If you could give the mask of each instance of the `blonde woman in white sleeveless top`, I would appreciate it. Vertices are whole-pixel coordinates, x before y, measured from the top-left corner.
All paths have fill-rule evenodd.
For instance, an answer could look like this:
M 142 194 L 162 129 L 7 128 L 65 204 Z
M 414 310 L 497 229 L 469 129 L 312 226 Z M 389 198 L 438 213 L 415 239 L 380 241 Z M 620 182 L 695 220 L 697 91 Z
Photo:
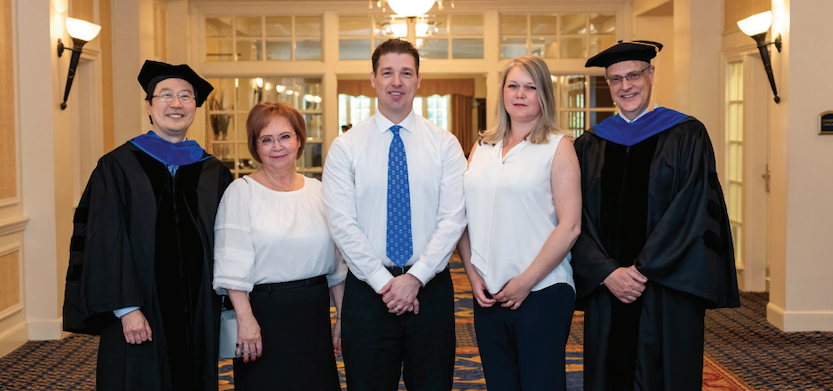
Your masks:
M 572 142 L 557 131 L 552 83 L 547 65 L 539 57 L 525 56 L 511 61 L 502 73 L 497 127 L 484 132 L 472 149 L 465 178 L 465 186 L 468 227 L 458 246 L 474 295 L 475 328 L 487 385 L 491 390 L 566 390 L 564 349 L 568 338 L 575 297 L 570 249 L 580 233 L 581 201 L 579 165 Z

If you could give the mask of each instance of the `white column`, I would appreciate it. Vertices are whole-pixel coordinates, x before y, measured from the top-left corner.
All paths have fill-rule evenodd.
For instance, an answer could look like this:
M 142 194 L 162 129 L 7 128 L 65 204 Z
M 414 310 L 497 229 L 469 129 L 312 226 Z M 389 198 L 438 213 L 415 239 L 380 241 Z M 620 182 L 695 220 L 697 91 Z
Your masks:
M 833 245 L 830 235 L 833 230 L 833 204 L 829 201 L 833 190 L 833 136 L 819 135 L 818 114 L 832 108 L 830 93 L 833 89 L 833 81 L 828 76 L 833 56 L 827 38 L 833 36 L 833 25 L 829 21 L 829 15 L 833 14 L 833 2 L 825 0 L 773 0 L 772 8 L 774 19 L 769 38 L 780 33 L 783 38 L 783 52 L 771 51 L 780 104 L 771 104 L 770 166 L 772 171 L 772 188 L 770 210 L 770 237 L 768 251 L 770 258 L 771 291 L 767 314 L 768 322 L 785 331 L 833 331 L 833 263 L 831 257 Z
M 117 146 L 150 129 L 150 122 L 146 114 L 144 102 L 145 94 L 137 80 L 138 74 L 145 59 L 153 59 L 153 0 L 112 0 L 113 52 L 114 123 L 115 123 L 114 139 Z
M 720 89 L 721 68 L 720 63 L 721 47 L 723 2 L 716 0 L 674 0 L 674 28 L 673 53 L 676 102 L 671 108 L 693 116 L 702 122 L 708 130 L 714 145 L 717 167 L 723 167 L 723 144 L 715 141 L 723 140 L 723 125 L 720 120 L 720 104 L 723 100 Z M 665 81 L 672 81 L 666 77 Z
M 64 26 L 61 15 L 66 16 L 66 1 L 37 1 L 19 0 L 14 3 L 16 7 L 17 45 L 17 65 L 19 82 L 19 114 L 21 142 L 22 186 L 23 214 L 30 219 L 24 235 L 24 303 L 30 340 L 59 339 L 61 334 L 60 307 L 57 298 L 57 275 L 55 172 L 55 147 L 54 142 L 55 118 L 60 112 L 59 104 L 63 96 L 63 89 L 58 90 L 56 44 L 58 36 L 52 26 Z M 65 84 L 66 70 L 64 66 L 64 79 L 59 86 Z

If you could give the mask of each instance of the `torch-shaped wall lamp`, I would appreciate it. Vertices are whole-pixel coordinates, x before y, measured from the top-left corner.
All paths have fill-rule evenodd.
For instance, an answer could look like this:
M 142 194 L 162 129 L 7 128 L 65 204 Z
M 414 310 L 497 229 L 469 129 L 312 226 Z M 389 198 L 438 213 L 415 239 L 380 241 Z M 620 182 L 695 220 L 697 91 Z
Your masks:
M 779 104 L 780 98 L 778 95 L 771 64 L 769 53 L 767 49 L 768 45 L 774 44 L 779 53 L 782 47 L 782 39 L 779 33 L 773 42 L 765 42 L 767 33 L 772 23 L 772 11 L 766 11 L 766 12 L 754 15 L 737 22 L 738 25 L 743 32 L 753 38 L 756 42 L 774 95 L 774 101 Z
M 87 43 L 96 37 L 100 31 L 101 26 L 78 19 L 67 17 L 66 22 L 66 28 L 73 41 L 73 48 L 65 47 L 60 37 L 58 38 L 57 49 L 58 57 L 62 56 L 64 50 L 71 50 L 72 52 L 63 101 L 60 106 L 62 110 L 67 108 L 66 100 L 67 101 L 83 47 Z

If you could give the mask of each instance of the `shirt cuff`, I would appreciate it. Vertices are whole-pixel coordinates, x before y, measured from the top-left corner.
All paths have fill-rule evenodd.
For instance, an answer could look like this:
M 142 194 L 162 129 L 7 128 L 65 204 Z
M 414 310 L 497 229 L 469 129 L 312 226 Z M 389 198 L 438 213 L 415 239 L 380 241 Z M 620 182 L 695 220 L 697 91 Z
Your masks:
M 418 262 L 411 266 L 411 267 L 407 273 L 411 274 L 415 277 L 421 282 L 423 287 L 427 285 L 427 284 L 435 275 L 434 271 L 422 263 Z
M 113 312 L 116 317 L 120 319 L 121 318 L 125 315 L 136 310 L 140 308 L 141 307 L 135 306 L 130 306 L 132 307 L 127 307 L 120 309 L 114 310 Z
M 381 267 L 368 278 L 366 282 L 374 291 L 378 293 L 393 277 L 386 267 Z

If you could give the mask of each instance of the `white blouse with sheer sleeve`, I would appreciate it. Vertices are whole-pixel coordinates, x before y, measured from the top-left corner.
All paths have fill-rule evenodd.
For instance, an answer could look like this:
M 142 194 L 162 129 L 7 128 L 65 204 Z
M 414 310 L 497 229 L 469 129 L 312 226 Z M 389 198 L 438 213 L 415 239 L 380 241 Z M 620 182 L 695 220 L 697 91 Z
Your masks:
M 213 287 L 220 295 L 226 289 L 251 292 L 254 285 L 294 281 L 325 275 L 329 286 L 335 285 L 346 279 L 347 267 L 330 237 L 321 190 L 321 182 L 316 179 L 305 178 L 304 186 L 299 190 L 287 192 L 274 191 L 248 177 L 236 179 L 227 189 L 220 203 L 215 222 L 215 258 Z

